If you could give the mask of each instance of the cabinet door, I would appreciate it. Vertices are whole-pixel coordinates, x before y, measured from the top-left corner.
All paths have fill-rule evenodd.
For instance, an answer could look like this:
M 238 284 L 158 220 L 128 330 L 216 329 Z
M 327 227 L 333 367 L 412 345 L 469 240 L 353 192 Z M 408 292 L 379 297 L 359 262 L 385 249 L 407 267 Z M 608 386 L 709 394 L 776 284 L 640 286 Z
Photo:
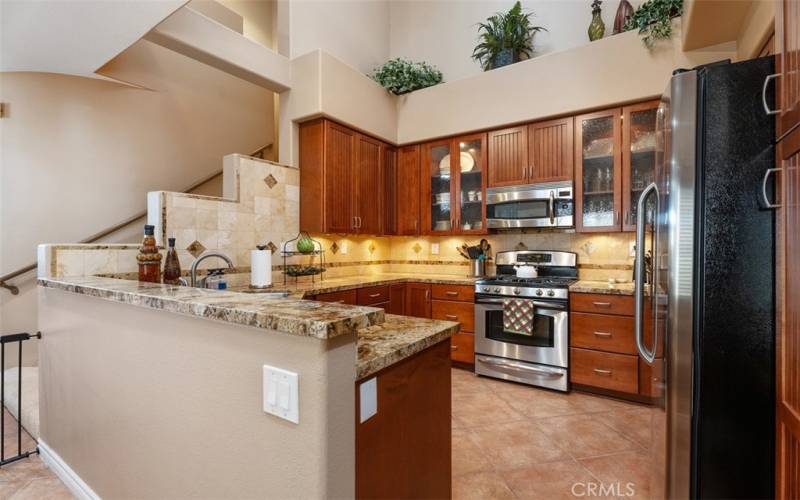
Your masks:
M 528 150 L 528 127 L 523 126 L 488 132 L 488 187 L 495 187 L 528 184 L 528 169 L 529 165 Z
M 459 153 L 451 163 L 452 175 L 456 180 L 455 199 L 452 204 L 455 214 L 455 232 L 459 234 L 486 234 L 486 222 L 485 198 L 486 184 L 486 134 L 477 134 L 457 138 L 451 148 Z
M 622 159 L 623 231 L 634 231 L 636 227 L 637 207 L 640 193 L 654 180 L 656 157 L 656 120 L 658 112 L 659 101 L 656 100 L 625 107 L 622 112 Z
M 426 318 L 431 318 L 431 301 L 430 297 L 431 287 L 429 284 L 415 283 L 408 283 L 406 287 L 405 315 Z
M 325 121 L 325 160 L 324 175 L 325 221 L 324 232 L 352 233 L 355 228 L 353 202 L 353 188 L 355 179 L 353 174 L 356 151 L 356 132 L 332 122 Z
M 389 298 L 389 304 L 386 310 L 387 313 L 401 315 L 405 315 L 405 304 L 406 286 L 404 283 L 390 285 Z
M 529 183 L 537 183 L 573 180 L 574 161 L 573 132 L 574 117 L 568 117 L 559 119 L 535 123 L 528 126 L 529 135 L 528 146 L 530 154 L 529 164 L 530 166 Z
M 419 235 L 421 230 L 420 211 L 421 190 L 420 159 L 421 149 L 419 145 L 400 147 L 397 157 L 396 198 L 396 213 L 397 235 Z
M 382 227 L 383 214 L 382 207 L 383 203 L 382 159 L 384 147 L 382 143 L 369 137 L 358 134 L 356 140 L 357 148 L 356 153 L 355 184 L 356 188 L 354 193 L 356 208 L 355 212 L 357 233 L 379 235 Z
M 425 224 L 424 233 L 429 234 L 452 234 L 455 222 L 455 211 L 452 207 L 455 189 L 454 188 L 455 183 L 452 177 L 453 166 L 459 163 L 452 158 L 453 148 L 453 143 L 450 139 L 429 143 L 424 146 L 423 179 L 423 204 Z
M 779 64 L 780 77 L 777 82 L 780 95 L 780 104 L 774 107 L 781 109 L 777 122 L 778 128 L 777 133 L 779 137 L 789 133 L 800 124 L 800 0 L 779 0 L 776 22 L 776 37 L 779 41 L 781 49 Z
M 621 110 L 615 109 L 576 117 L 575 166 L 576 231 L 581 232 L 612 232 L 621 230 L 620 216 L 621 208 Z
M 383 177 L 383 215 L 382 234 L 387 235 L 397 235 L 397 151 L 395 147 L 384 146 L 382 175 Z

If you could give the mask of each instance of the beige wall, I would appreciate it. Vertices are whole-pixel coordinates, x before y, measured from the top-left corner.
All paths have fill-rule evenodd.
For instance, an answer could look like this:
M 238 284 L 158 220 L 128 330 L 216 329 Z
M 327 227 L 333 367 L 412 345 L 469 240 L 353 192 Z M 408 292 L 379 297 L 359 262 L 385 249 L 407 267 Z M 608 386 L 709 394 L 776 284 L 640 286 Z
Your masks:
M 355 343 L 352 335 L 329 342 L 158 311 L 50 289 L 39 290 L 41 324 L 46 333 L 42 341 L 40 375 L 40 401 L 41 437 L 101 498 L 352 498 L 354 494 L 355 429 L 354 418 Z M 300 424 L 296 425 L 262 412 L 262 367 L 265 363 L 299 373 Z
M 276 2 L 272 0 L 220 0 L 221 4 L 233 11 L 243 18 L 243 35 L 267 47 L 275 49 L 276 45 L 276 41 L 274 38 L 274 26 Z
M 742 60 L 752 58 L 757 56 L 768 39 L 775 30 L 775 22 L 776 8 L 775 1 L 771 0 L 758 0 L 753 1 L 742 23 L 737 39 L 737 59 Z

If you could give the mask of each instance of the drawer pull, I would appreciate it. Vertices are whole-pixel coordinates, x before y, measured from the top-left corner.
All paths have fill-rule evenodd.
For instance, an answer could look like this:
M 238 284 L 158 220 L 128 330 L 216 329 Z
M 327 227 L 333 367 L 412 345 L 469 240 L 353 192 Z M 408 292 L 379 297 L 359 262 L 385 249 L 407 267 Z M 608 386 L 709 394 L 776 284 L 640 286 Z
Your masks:
M 592 333 L 598 337 L 602 337 L 609 338 L 613 335 L 609 332 L 604 332 L 596 331 Z
M 343 298 L 342 300 L 333 301 L 332 303 L 339 304 L 343 304 L 345 302 Z
M 375 294 L 370 294 L 369 297 L 372 298 L 376 298 L 381 296 L 381 293 L 373 293 Z
M 456 320 L 459 318 L 455 315 L 452 315 L 449 314 L 445 315 L 445 318 L 452 320 Z
M 602 369 L 598 369 L 596 368 L 592 370 L 599 375 L 608 376 L 609 376 L 612 374 L 612 370 Z
M 449 296 L 458 296 L 459 294 L 459 292 L 455 291 L 448 291 L 445 293 Z
M 459 346 L 455 345 L 451 345 L 451 351 L 455 351 L 458 350 Z
M 611 307 L 611 303 L 609 302 L 595 302 L 597 301 L 591 303 L 596 307 L 607 308 Z

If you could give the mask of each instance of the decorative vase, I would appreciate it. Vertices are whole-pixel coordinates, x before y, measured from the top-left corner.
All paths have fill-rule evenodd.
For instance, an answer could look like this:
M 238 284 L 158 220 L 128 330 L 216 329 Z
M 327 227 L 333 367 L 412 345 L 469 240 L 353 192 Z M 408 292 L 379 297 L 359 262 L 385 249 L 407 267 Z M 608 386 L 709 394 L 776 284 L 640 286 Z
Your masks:
M 615 17 L 613 30 L 613 34 L 617 34 L 624 31 L 624 27 L 629 18 L 633 15 L 634 11 L 632 6 L 628 0 L 621 0 L 618 7 Z
M 492 57 L 492 70 L 504 66 L 509 65 L 515 62 L 517 58 L 514 49 L 503 49 Z
M 592 18 L 588 30 L 588 35 L 591 42 L 602 38 L 605 31 L 605 27 L 601 15 L 601 0 L 594 0 L 592 3 Z

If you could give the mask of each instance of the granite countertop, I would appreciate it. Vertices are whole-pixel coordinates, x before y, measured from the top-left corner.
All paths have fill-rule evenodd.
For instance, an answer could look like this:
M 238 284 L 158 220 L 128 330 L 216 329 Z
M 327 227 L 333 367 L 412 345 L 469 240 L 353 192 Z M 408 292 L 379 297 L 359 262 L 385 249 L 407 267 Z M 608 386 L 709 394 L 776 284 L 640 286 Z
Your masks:
M 374 374 L 381 370 L 415 354 L 448 338 L 458 332 L 459 324 L 454 322 L 386 314 L 384 323 L 364 328 L 358 332 L 357 349 L 357 370 L 356 381 L 361 380 Z
M 570 293 L 589 293 L 598 294 L 621 295 L 628 295 L 632 296 L 634 294 L 635 286 L 633 282 L 620 283 L 610 284 L 606 281 L 600 281 L 580 280 L 569 287 Z
M 345 305 L 304 300 L 300 297 L 272 298 L 257 294 L 167 285 L 101 277 L 66 277 L 62 278 L 40 278 L 38 282 L 40 286 L 143 307 L 277 331 L 296 335 L 327 339 L 355 332 L 362 328 L 384 322 L 384 310 L 377 308 Z

